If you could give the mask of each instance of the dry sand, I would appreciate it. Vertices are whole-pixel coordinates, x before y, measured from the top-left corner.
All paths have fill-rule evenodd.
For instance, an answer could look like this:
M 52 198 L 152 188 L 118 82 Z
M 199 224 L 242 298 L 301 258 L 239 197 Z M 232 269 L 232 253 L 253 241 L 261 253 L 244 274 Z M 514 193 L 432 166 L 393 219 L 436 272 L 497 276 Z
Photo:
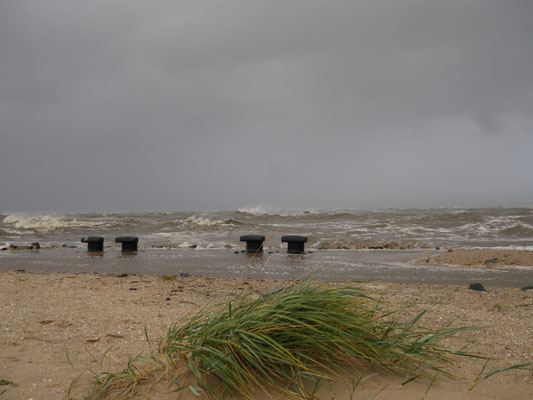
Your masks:
M 191 276 L 165 281 L 156 276 L 134 276 L 118 277 L 98 275 L 80 275 L 61 273 L 27 273 L 1 272 L 0 278 L 0 377 L 13 383 L 0 387 L 0 399 L 64 399 L 72 380 L 80 376 L 72 392 L 79 399 L 88 389 L 93 371 L 122 369 L 130 356 L 135 356 L 147 349 L 144 332 L 146 326 L 151 340 L 163 337 L 171 324 L 207 305 L 224 300 L 245 290 L 261 293 L 270 288 L 278 288 L 289 284 L 284 281 L 249 281 L 248 285 L 241 279 L 213 279 Z M 415 305 L 405 313 L 406 317 L 414 315 L 418 310 L 431 309 L 422 321 L 425 325 L 437 326 L 450 322 L 455 326 L 490 325 L 487 329 L 469 333 L 446 343 L 459 348 L 466 344 L 466 351 L 497 358 L 488 365 L 490 369 L 533 361 L 533 290 L 507 289 L 489 289 L 485 292 L 472 291 L 464 287 L 406 284 L 370 283 L 365 285 L 380 291 L 392 306 Z M 512 371 L 494 376 L 469 392 L 468 388 L 481 368 L 481 364 L 463 359 L 454 368 L 460 379 L 456 381 L 438 379 L 425 399 L 533 399 L 533 371 Z M 369 381 L 362 391 L 356 391 L 354 399 L 360 399 L 385 387 L 375 399 L 420 399 L 427 388 L 427 382 L 414 382 L 400 388 L 401 377 L 385 373 L 380 373 Z M 318 394 L 321 399 L 350 399 L 352 378 L 361 372 L 348 368 L 341 373 L 348 381 L 324 382 Z M 164 388 L 149 393 L 149 399 L 197 398 L 187 391 L 169 395 Z

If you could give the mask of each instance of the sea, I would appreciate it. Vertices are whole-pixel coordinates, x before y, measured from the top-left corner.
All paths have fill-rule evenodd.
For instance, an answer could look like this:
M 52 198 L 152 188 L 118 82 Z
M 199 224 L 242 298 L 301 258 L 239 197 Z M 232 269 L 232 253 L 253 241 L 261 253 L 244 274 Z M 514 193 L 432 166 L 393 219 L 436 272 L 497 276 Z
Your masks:
M 453 248 L 488 248 L 533 250 L 533 207 L 509 208 L 474 208 L 335 210 L 285 210 L 256 206 L 229 211 L 149 212 L 31 213 L 0 213 L 0 248 L 7 248 L 11 245 L 28 245 L 38 241 L 42 249 L 38 251 L 0 251 L 0 270 L 46 271 L 51 270 L 108 273 L 156 273 L 160 274 L 199 273 L 207 276 L 286 278 L 298 278 L 311 274 L 328 279 L 337 279 L 411 281 L 425 282 L 415 261 L 435 252 Z M 241 253 L 244 245 L 238 238 L 247 234 L 260 234 L 266 236 L 265 253 L 260 257 L 249 257 Z M 281 236 L 290 234 L 307 236 L 306 254 L 298 257 L 286 255 L 286 244 L 281 242 Z M 122 235 L 130 235 L 139 237 L 139 250 L 135 257 L 127 257 L 120 252 L 120 245 L 113 240 Z M 105 240 L 104 254 L 99 257 L 92 257 L 80 241 L 83 236 L 103 236 Z M 402 279 L 402 272 L 414 268 L 418 271 Z M 450 283 L 458 283 L 449 277 L 443 281 Z

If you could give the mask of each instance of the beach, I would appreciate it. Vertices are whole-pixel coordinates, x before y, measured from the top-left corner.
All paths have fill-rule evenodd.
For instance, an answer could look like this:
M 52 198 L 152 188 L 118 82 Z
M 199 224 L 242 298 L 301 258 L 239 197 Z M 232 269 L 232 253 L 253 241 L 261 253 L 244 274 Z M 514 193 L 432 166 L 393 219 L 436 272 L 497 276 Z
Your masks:
M 70 387 L 72 398 L 80 398 L 89 391 L 93 372 L 122 370 L 128 359 L 148 350 L 145 334 L 155 343 L 164 336 L 171 325 L 209 305 L 228 299 L 247 290 L 257 295 L 291 284 L 289 280 L 228 278 L 211 278 L 192 275 L 186 276 L 128 275 L 116 276 L 104 274 L 42 273 L 0 272 L 0 279 L 0 363 L 0 379 L 12 382 L 0 387 L 0 399 L 53 399 L 66 398 Z M 524 291 L 518 288 L 489 288 L 485 291 L 472 291 L 463 286 L 368 282 L 359 284 L 375 291 L 392 307 L 414 306 L 404 312 L 406 318 L 414 316 L 417 311 L 429 309 L 420 323 L 433 328 L 449 323 L 454 326 L 488 326 L 482 330 L 470 332 L 445 343 L 479 355 L 494 358 L 487 367 L 487 371 L 506 366 L 533 361 L 533 290 Z M 511 371 L 495 375 L 468 391 L 484 362 L 460 359 L 453 369 L 459 380 L 438 379 L 425 398 L 430 399 L 459 398 L 525 399 L 533 397 L 533 373 L 529 371 Z M 355 392 L 355 398 L 363 398 L 384 388 L 376 399 L 400 399 L 421 398 L 430 382 L 412 382 L 400 388 L 401 376 L 380 372 Z M 348 367 L 332 382 L 323 382 L 318 393 L 319 398 L 350 399 L 352 379 L 362 373 Z M 157 385 L 148 395 L 152 399 L 198 398 L 188 391 L 170 394 L 167 385 Z
M 533 290 L 521 290 L 533 284 L 533 209 L 479 209 L 328 211 L 269 212 L 259 209 L 243 209 L 228 212 L 178 213 L 3 214 L 0 224 L 0 380 L 0 399 L 78 399 L 89 393 L 95 373 L 122 371 L 130 358 L 149 353 L 146 334 L 155 352 L 171 325 L 209 306 L 248 292 L 257 297 L 308 277 L 335 286 L 342 282 L 369 288 L 391 308 L 399 308 L 406 320 L 427 309 L 420 323 L 431 328 L 446 326 L 487 326 L 445 341 L 446 345 L 485 357 L 492 357 L 484 372 L 533 361 Z M 458 358 L 453 371 L 458 377 L 457 381 L 437 376 L 425 399 L 523 399 L 533 397 L 533 373 L 522 369 L 496 374 L 469 391 L 485 362 Z M 362 371 L 348 365 L 331 381 L 322 381 L 316 397 L 322 399 L 359 399 L 379 393 L 376 399 L 421 399 L 431 382 L 421 379 L 400 387 L 403 377 L 384 371 Z M 173 387 L 163 381 L 148 392 L 148 399 L 197 399 L 188 389 L 169 395 Z M 239 235 L 261 233 L 268 237 L 263 254 L 246 255 Z M 293 233 L 309 237 L 304 254 L 289 254 L 280 236 Z M 131 254 L 123 253 L 113 238 L 132 233 L 139 236 L 139 250 Z M 91 254 L 79 239 L 86 236 L 104 236 L 104 252 Z M 352 381 L 362 376 L 373 375 L 353 393 Z M 482 283 L 486 291 L 468 290 L 470 283 Z M 256 399 L 267 399 L 266 394 L 257 393 Z
M 0 400 L 283 400 L 422 400 L 533 399 L 533 159 L 533 1 L 261 1 L 220 2 L 0 0 L 0 168 Z

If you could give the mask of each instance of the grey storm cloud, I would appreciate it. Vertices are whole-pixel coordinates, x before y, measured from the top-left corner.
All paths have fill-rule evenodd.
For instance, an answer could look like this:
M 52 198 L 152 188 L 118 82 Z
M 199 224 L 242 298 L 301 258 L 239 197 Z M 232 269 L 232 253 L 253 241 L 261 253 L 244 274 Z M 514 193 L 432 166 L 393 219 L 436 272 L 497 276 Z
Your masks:
M 59 210 L 232 209 L 247 205 L 268 204 L 283 207 L 340 207 L 344 208 L 533 205 L 533 186 L 531 182 L 533 139 L 533 2 L 528 0 L 380 1 L 85 1 L 51 0 L 44 2 L 8 0 L 0 2 L 0 210 Z

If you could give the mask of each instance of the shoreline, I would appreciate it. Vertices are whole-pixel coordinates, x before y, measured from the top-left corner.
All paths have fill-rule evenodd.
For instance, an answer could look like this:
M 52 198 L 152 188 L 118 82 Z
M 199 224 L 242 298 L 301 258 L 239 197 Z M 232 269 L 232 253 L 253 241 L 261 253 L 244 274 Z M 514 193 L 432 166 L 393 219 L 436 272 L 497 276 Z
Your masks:
M 208 305 L 221 302 L 246 290 L 259 294 L 290 284 L 290 280 L 211 278 L 192 275 L 172 278 L 153 275 L 137 275 L 117 276 L 98 274 L 0 272 L 0 330 L 2 334 L 0 341 L 0 380 L 5 379 L 17 385 L 0 386 L 1 399 L 37 398 L 42 399 L 64 398 L 73 379 L 82 374 L 74 389 L 78 398 L 89 388 L 90 370 L 121 370 L 128 358 L 147 351 L 144 327 L 152 341 L 164 336 L 171 324 Z M 466 344 L 469 352 L 498 358 L 489 364 L 489 369 L 533 361 L 533 344 L 530 339 L 533 328 L 533 290 L 525 291 L 514 288 L 488 288 L 486 292 L 473 291 L 461 286 L 371 282 L 355 284 L 377 291 L 388 304 L 400 308 L 414 303 L 413 308 L 406 311 L 406 318 L 423 309 L 430 310 L 421 323 L 430 327 L 452 322 L 454 326 L 490 325 L 486 330 L 472 332 L 462 338 L 449 339 L 455 347 Z M 525 398 L 533 395 L 533 371 L 512 371 L 496 375 L 469 392 L 468 388 L 482 366 L 469 360 L 459 360 L 455 370 L 461 379 L 453 382 L 444 381 L 432 388 L 427 398 L 444 398 L 452 390 L 461 398 Z M 396 377 L 380 372 L 365 389 L 374 394 L 383 383 L 389 385 L 376 399 L 408 399 L 415 395 L 421 398 L 428 385 L 416 382 L 401 388 L 394 384 Z M 326 397 L 349 398 L 350 385 L 339 380 L 324 385 L 320 392 Z M 164 392 L 153 395 L 152 399 L 171 399 Z M 340 375 L 351 376 L 357 372 L 347 370 Z M 183 398 L 197 398 L 184 393 Z
M 533 251 L 523 250 L 487 249 L 469 249 L 462 248 L 458 249 L 450 249 L 437 255 L 432 256 L 424 261 L 429 265 L 438 265 L 456 267 L 467 267 L 491 269 L 512 268 L 522 267 L 523 268 L 533 267 Z
M 443 250 L 342 250 L 320 251 L 298 255 L 267 251 L 256 258 L 230 249 L 180 250 L 142 250 L 131 255 L 125 255 L 115 248 L 93 256 L 85 250 L 64 248 L 55 250 L 2 252 L 0 259 L 0 271 L 53 272 L 86 272 L 151 275 L 177 275 L 184 273 L 213 277 L 284 279 L 302 279 L 311 275 L 315 279 L 330 281 L 379 281 L 386 282 L 464 285 L 477 281 L 489 287 L 514 287 L 521 288 L 533 284 L 533 251 L 499 251 L 497 262 L 484 264 L 481 268 L 469 262 L 472 255 L 477 254 L 485 261 L 495 257 L 493 252 L 488 250 L 464 250 L 456 249 L 451 252 Z M 452 257 L 445 262 L 463 267 L 445 264 L 439 257 Z M 521 257 L 517 262 L 513 261 L 517 254 Z

